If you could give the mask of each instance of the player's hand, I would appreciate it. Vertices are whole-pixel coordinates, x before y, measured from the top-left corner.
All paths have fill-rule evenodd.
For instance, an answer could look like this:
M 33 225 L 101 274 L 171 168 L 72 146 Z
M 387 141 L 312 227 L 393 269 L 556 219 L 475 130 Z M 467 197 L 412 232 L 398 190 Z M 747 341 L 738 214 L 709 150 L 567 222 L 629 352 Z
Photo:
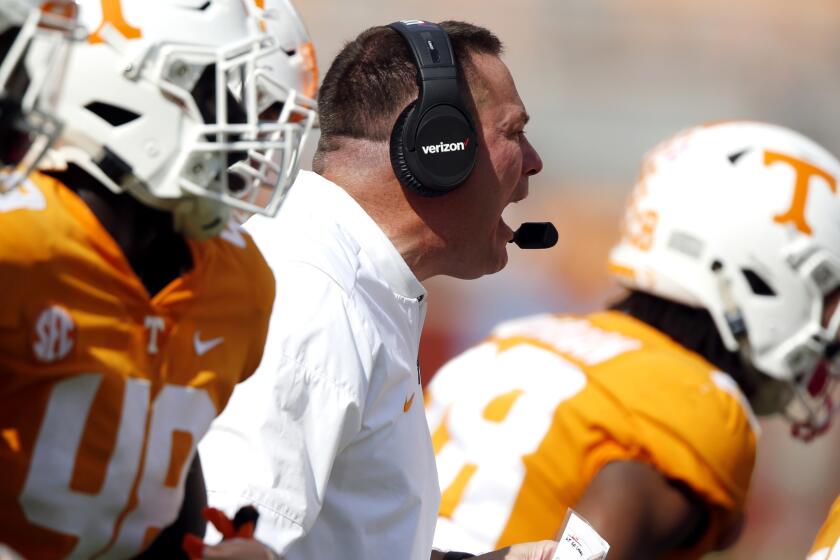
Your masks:
M 191 534 L 185 535 L 182 544 L 183 549 L 191 560 L 205 559 L 280 560 L 279 556 L 269 547 L 253 538 L 259 513 L 251 506 L 245 506 L 239 510 L 233 519 L 229 519 L 222 511 L 215 508 L 206 507 L 202 513 L 223 536 L 223 541 L 216 545 L 206 546 L 200 538 Z
M 511 546 L 475 557 L 478 560 L 551 560 L 557 545 L 556 541 L 540 541 L 536 542 L 516 544 Z

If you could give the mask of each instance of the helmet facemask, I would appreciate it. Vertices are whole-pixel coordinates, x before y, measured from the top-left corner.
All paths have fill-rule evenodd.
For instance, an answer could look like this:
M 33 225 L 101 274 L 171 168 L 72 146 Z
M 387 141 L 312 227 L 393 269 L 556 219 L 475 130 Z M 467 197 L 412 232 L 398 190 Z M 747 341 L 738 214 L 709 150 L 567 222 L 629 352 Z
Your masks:
M 825 432 L 829 428 L 833 415 L 838 411 L 837 398 L 840 387 L 840 306 L 840 261 L 827 251 L 818 250 L 805 257 L 799 266 L 803 273 L 823 295 L 820 313 L 820 328 L 813 332 L 809 351 L 803 354 L 808 365 L 797 373 L 791 383 L 792 399 L 782 412 L 791 425 L 792 436 L 808 441 Z M 793 264 L 797 264 L 797 259 L 793 259 Z
M 299 166 L 300 151 L 307 141 L 316 119 L 315 102 L 303 96 L 296 90 L 284 86 L 269 69 L 261 67 L 254 72 L 253 77 L 245 81 L 244 86 L 237 84 L 236 91 L 244 91 L 246 95 L 256 95 L 257 110 L 262 122 L 273 124 L 273 129 L 267 132 L 265 149 L 248 149 L 247 156 L 228 169 L 244 181 L 244 188 L 238 196 L 240 202 L 239 209 L 245 212 L 244 217 L 254 213 L 272 216 L 276 214 L 296 177 Z
M 200 237 L 215 235 L 225 224 L 230 209 L 240 210 L 240 220 L 254 213 L 275 215 L 296 174 L 298 146 L 311 127 L 315 110 L 296 111 L 293 90 L 290 96 L 292 103 L 282 104 L 277 93 L 279 89 L 259 68 L 259 59 L 272 55 L 280 48 L 269 41 L 250 42 L 240 45 L 234 45 L 216 52 L 212 63 L 202 66 L 203 53 L 198 49 L 186 53 L 181 46 L 161 50 L 163 74 L 159 77 L 162 90 L 185 108 L 201 125 L 192 128 L 193 139 L 187 142 L 174 169 L 180 168 L 176 181 L 181 192 L 215 202 L 186 202 L 192 208 L 196 208 L 195 216 L 204 232 Z M 208 208 L 217 207 L 220 224 L 207 228 Z M 261 109 L 261 105 L 282 105 L 283 109 L 276 115 Z M 182 220 L 187 218 L 183 211 L 176 211 Z M 194 226 L 184 226 L 194 236 Z M 289 122 L 293 117 L 299 117 L 299 122 Z

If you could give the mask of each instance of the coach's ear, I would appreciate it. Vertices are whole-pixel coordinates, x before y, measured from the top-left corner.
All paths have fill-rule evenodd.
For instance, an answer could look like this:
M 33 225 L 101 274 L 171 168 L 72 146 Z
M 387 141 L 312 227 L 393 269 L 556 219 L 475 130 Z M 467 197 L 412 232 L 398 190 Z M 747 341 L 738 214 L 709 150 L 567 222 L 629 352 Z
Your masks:
M 666 478 L 651 466 L 642 462 L 623 461 L 610 463 L 600 470 L 574 509 L 587 520 L 610 545 L 609 560 L 637 560 L 663 557 L 668 552 L 679 549 L 689 549 L 701 539 L 708 528 L 709 516 L 707 507 L 697 496 L 684 486 Z

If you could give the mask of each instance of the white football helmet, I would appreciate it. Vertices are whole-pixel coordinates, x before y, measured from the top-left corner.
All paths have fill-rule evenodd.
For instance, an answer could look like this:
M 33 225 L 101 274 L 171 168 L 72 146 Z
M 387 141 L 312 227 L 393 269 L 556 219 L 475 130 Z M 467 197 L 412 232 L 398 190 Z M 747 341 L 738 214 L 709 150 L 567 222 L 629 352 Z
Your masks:
M 806 438 L 825 429 L 835 408 L 831 400 L 832 378 L 827 362 L 840 328 L 840 311 L 823 320 L 825 299 L 840 288 L 840 199 L 836 194 L 840 162 L 816 143 L 793 131 L 773 125 L 751 122 L 729 122 L 689 129 L 659 145 L 646 156 L 623 224 L 623 237 L 610 256 L 610 270 L 626 286 L 683 304 L 708 310 L 727 349 L 741 354 L 743 363 L 768 384 L 785 388 L 772 406 L 758 404 L 757 413 L 783 412 L 793 421 L 795 434 Z
M 0 183 L 0 191 L 12 188 L 31 170 L 60 132 L 60 124 L 54 109 L 63 74 L 63 66 L 72 41 L 85 37 L 76 20 L 76 4 L 71 0 L 60 0 L 48 2 L 41 0 L 0 0 L 0 125 L 0 165 L 3 169 L 3 179 Z M 31 45 L 37 36 L 42 46 L 34 54 Z
M 72 50 L 58 114 L 67 124 L 49 165 L 59 167 L 73 162 L 115 192 L 127 191 L 146 204 L 173 212 L 177 229 L 196 239 L 211 237 L 225 228 L 231 209 L 269 214 L 276 213 L 285 190 L 295 177 L 298 146 L 315 117 L 314 104 L 296 93 L 300 83 L 280 71 L 284 60 L 291 66 L 283 39 L 270 33 L 261 0 L 79 0 L 80 19 L 91 32 L 87 42 Z

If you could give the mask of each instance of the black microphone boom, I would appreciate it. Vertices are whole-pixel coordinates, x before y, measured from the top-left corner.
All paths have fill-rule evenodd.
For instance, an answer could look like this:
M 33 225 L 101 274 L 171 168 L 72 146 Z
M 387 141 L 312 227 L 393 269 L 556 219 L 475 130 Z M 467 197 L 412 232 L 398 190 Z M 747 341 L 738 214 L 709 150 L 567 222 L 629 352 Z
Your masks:
M 543 249 L 552 247 L 558 242 L 558 231 L 552 223 L 548 222 L 526 222 L 521 225 L 514 234 L 513 238 L 509 242 L 514 243 L 522 249 Z

